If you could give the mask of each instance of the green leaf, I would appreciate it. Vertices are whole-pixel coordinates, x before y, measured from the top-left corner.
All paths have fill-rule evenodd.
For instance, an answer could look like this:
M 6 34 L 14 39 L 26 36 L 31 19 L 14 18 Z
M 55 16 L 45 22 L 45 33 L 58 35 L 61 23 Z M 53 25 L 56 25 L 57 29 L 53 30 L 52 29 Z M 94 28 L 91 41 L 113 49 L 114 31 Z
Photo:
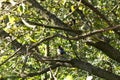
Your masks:
M 15 18 L 13 16 L 9 15 L 8 16 L 9 22 L 10 24 L 14 24 L 15 22 Z
M 20 15 L 21 14 L 25 12 L 25 6 L 22 2 L 22 4 L 18 6 L 18 8 L 17 9 L 19 13 L 20 11 Z
M 73 80 L 73 77 L 71 75 L 67 75 L 67 77 L 63 79 L 66 80 Z

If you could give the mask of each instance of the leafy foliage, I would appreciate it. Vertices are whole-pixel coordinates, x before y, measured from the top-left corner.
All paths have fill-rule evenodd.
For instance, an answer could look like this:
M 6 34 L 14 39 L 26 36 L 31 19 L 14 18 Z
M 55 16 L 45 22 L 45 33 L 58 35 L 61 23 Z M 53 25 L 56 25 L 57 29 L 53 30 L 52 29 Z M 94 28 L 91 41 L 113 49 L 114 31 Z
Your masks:
M 4 79 L 17 80 L 23 79 L 30 80 L 34 79 L 39 80 L 56 80 L 54 79 L 61 80 L 84 80 L 91 75 L 94 80 L 104 80 L 103 78 L 108 79 L 105 77 L 99 76 L 99 74 L 92 72 L 85 68 L 80 68 L 76 66 L 72 65 L 68 65 L 67 60 L 79 59 L 85 62 L 88 62 L 93 65 L 107 71 L 111 72 L 119 77 L 120 72 L 120 68 L 119 64 L 120 60 L 120 45 L 119 47 L 120 41 L 120 32 L 119 30 L 120 18 L 119 14 L 120 10 L 120 5 L 119 7 L 120 1 L 118 0 L 80 0 L 25 0 L 2 0 L 0 3 L 0 77 Z M 61 57 L 57 56 L 56 48 L 60 45 L 66 50 L 67 55 Z M 48 67 L 54 66 L 62 61 L 58 62 L 53 60 L 59 59 L 66 63 L 60 66 L 52 69 Z M 106 43 L 104 44 L 99 47 L 99 43 Z M 114 50 L 115 51 L 111 51 L 111 49 Z M 66 61 L 62 60 L 65 59 Z

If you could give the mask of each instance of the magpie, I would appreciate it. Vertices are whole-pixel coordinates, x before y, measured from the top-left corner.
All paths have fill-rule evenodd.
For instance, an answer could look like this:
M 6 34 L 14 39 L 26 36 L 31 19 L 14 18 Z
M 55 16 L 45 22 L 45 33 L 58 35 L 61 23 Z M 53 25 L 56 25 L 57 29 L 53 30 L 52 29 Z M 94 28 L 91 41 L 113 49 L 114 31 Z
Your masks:
M 61 46 L 58 46 L 57 52 L 59 56 L 60 55 L 66 54 L 64 50 Z

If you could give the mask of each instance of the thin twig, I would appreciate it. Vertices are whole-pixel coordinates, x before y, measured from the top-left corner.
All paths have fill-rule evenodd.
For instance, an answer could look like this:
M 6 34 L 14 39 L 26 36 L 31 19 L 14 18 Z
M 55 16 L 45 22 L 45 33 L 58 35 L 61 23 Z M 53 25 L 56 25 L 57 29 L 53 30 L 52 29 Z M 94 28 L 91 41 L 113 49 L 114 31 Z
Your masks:
M 87 6 L 94 12 L 98 15 L 101 17 L 99 18 L 102 18 L 109 26 L 113 26 L 112 25 L 108 19 L 107 19 L 105 15 L 104 15 L 96 8 L 91 4 L 89 3 L 85 0 L 81 0 L 82 3 Z
M 0 66 L 1 66 L 13 57 L 22 49 L 20 48 L 18 48 L 14 54 L 9 57 L 4 61 L 0 64 Z
M 92 32 L 86 33 L 82 35 L 75 37 L 67 37 L 63 35 L 59 34 L 56 34 L 52 36 L 47 37 L 43 39 L 42 40 L 35 43 L 30 46 L 29 50 L 30 50 L 41 44 L 42 42 L 50 40 L 56 37 L 57 37 L 69 40 L 78 40 L 86 38 L 96 34 L 101 33 L 107 31 L 116 29 L 120 27 L 120 25 L 117 25 L 117 26 L 105 28 L 104 29 L 96 30 Z
M 26 77 L 31 77 L 43 74 L 49 71 L 50 71 L 50 67 L 52 69 L 54 69 L 60 66 L 59 64 L 55 64 L 57 65 L 53 65 L 49 67 L 44 69 L 41 71 L 40 71 L 33 73 L 26 74 Z
M 47 25 L 34 22 L 30 21 L 25 21 L 28 23 L 32 25 L 34 25 L 47 28 L 52 29 L 50 28 L 54 29 L 63 30 L 69 32 L 71 32 L 77 34 L 81 34 L 83 32 L 80 30 L 75 30 L 64 27 L 63 29 L 63 27 L 55 26 Z

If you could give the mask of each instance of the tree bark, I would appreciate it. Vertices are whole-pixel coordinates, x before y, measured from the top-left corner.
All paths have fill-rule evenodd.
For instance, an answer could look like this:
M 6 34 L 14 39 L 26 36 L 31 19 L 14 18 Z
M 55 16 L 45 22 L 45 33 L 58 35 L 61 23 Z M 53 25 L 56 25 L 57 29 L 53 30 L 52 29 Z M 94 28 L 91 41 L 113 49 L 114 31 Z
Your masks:
M 117 49 L 113 48 L 110 44 L 100 41 L 95 43 L 89 42 L 87 42 L 87 44 L 95 47 L 98 49 L 103 51 L 105 55 L 106 55 L 112 59 L 120 63 L 120 53 Z
M 105 70 L 94 66 L 89 63 L 85 62 L 79 60 L 79 61 L 76 59 L 72 59 L 74 60 L 70 60 L 72 61 L 70 62 L 72 66 L 83 70 L 88 71 L 88 72 L 93 74 L 99 77 L 103 78 L 107 80 L 120 80 L 120 76 L 117 75 L 110 72 L 106 71 Z

